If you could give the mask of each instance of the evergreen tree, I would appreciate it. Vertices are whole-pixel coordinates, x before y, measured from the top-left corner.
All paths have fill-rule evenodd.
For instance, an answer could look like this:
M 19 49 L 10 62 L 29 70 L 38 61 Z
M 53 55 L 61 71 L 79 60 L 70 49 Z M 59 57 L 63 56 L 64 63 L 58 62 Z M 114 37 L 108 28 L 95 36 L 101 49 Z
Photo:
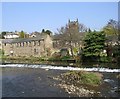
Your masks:
M 99 32 L 93 31 L 95 32 L 88 32 L 85 37 L 84 39 L 85 45 L 84 43 L 83 56 L 86 58 L 91 58 L 89 59 L 98 58 L 100 57 L 101 50 L 102 52 L 105 46 L 104 44 L 105 42 L 105 34 L 103 32 Z
M 45 31 L 45 29 L 42 29 L 42 33 L 46 32 Z

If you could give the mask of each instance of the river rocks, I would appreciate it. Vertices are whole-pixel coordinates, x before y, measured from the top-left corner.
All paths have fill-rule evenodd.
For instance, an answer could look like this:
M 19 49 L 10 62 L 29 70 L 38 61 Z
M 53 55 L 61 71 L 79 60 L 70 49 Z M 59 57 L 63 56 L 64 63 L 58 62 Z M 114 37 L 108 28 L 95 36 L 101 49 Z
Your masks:
M 61 75 L 57 77 L 53 77 L 54 80 L 59 80 L 60 82 L 61 83 L 57 85 L 62 88 L 69 94 L 70 94 L 80 97 L 90 97 L 95 95 L 93 94 L 98 94 L 96 95 L 100 94 L 100 92 L 96 92 L 93 90 L 89 89 L 85 86 L 84 86 L 81 84 L 82 80 L 80 76 L 82 72 L 83 73 L 85 72 L 83 71 L 81 72 L 69 72 L 62 74 Z M 98 77 L 101 78 L 102 76 L 102 75 L 97 73 Z
M 80 97 L 84 97 L 84 96 L 88 97 L 93 95 L 94 93 L 94 91 L 92 90 L 88 90 L 82 87 L 78 87 L 73 85 L 72 83 L 72 85 L 64 84 L 59 84 L 60 87 L 64 89 L 65 89 L 66 92 L 70 94 L 76 95 Z
M 115 89 L 115 92 L 119 92 L 120 94 L 120 89 L 119 87 L 116 91 Z
M 120 79 L 120 74 L 119 74 L 115 77 L 118 79 Z
M 75 85 L 85 84 L 86 86 L 86 84 L 89 85 L 96 86 L 100 84 L 101 84 L 102 80 L 102 74 L 98 73 L 89 72 L 81 71 L 71 71 L 64 74 L 61 74 L 59 78 L 61 78 L 61 79 L 66 81 L 67 84 L 71 83 Z
M 47 69 L 49 68 L 45 69 L 47 71 L 50 69 Z
M 24 94 L 26 92 L 21 92 Z

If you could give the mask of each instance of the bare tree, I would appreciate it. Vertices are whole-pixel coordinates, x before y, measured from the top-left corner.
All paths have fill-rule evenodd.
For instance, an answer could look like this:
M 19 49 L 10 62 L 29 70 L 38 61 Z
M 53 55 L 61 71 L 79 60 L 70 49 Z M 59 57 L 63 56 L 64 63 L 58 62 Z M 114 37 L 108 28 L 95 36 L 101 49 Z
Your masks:
M 83 38 L 84 33 L 87 29 L 83 24 L 79 24 L 78 20 L 76 21 L 71 21 L 70 23 L 70 19 L 68 23 L 66 26 L 62 27 L 59 29 L 58 30 L 58 31 L 60 42 L 62 45 L 62 47 L 65 47 L 70 48 L 71 55 L 74 56 L 73 49 L 73 48 L 77 46 L 80 47 L 81 42 L 82 40 L 82 36 Z
M 106 26 L 103 28 L 103 30 L 106 34 L 107 36 L 112 35 L 118 36 L 118 29 L 119 25 L 117 21 L 112 19 L 110 19 Z

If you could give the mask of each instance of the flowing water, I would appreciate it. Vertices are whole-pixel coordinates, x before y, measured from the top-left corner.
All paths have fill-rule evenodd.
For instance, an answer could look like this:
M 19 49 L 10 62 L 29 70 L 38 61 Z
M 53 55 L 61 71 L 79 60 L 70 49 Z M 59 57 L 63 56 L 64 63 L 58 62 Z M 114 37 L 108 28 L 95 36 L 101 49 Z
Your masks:
M 81 70 L 99 72 L 103 74 L 103 84 L 99 86 L 96 90 L 101 92 L 101 96 L 106 97 L 119 97 L 119 91 L 117 91 L 119 86 L 118 80 L 120 80 L 117 77 L 118 73 L 120 73 L 120 69 L 118 68 L 107 68 L 102 66 L 90 68 L 86 67 L 81 67 L 81 68 L 69 66 L 46 65 L 34 64 L 6 64 L 4 65 L 0 65 L 0 66 L 2 70 L 2 93 L 3 97 L 48 97 L 68 97 L 72 96 L 67 93 L 62 89 L 58 87 L 55 87 L 54 84 L 57 84 L 61 82 L 57 81 L 54 81 L 54 80 L 50 78 L 57 75 L 59 75 L 62 73 L 64 73 L 70 70 L 80 71 Z

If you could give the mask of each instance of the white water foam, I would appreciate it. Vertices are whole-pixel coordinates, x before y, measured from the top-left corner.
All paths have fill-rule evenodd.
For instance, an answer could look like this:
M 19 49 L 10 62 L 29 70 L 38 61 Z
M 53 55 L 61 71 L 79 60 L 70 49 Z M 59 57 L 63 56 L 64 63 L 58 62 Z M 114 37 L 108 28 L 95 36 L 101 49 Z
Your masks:
M 114 82 L 114 80 L 108 79 L 104 79 L 105 82 Z
M 4 65 L 0 65 L 0 67 L 22 67 L 35 68 L 49 69 L 62 70 L 67 70 L 80 71 L 90 71 L 103 72 L 120 72 L 120 69 L 116 69 L 102 68 L 81 68 L 66 66 L 68 67 L 58 66 L 44 65 L 34 65 L 20 64 L 8 64 Z

